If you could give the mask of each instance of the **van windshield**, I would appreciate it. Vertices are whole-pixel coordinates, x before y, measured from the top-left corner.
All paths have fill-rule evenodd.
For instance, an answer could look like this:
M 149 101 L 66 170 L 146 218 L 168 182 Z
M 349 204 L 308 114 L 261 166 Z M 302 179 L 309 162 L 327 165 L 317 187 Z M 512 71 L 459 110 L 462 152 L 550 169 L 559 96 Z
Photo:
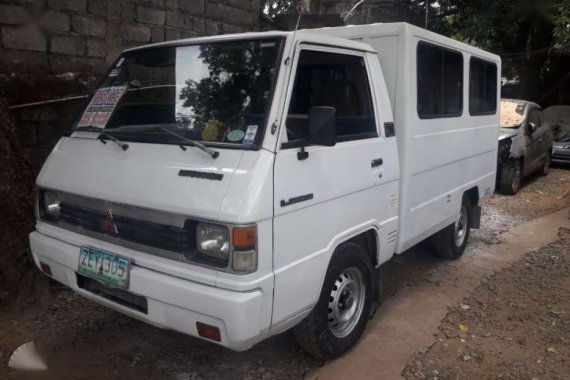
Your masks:
M 123 141 L 166 143 L 180 143 L 169 131 L 170 130 L 189 139 L 213 145 L 237 144 L 244 146 L 259 144 L 272 96 L 272 88 L 276 75 L 282 43 L 282 39 L 264 39 L 209 43 L 196 45 L 152 48 L 137 50 L 123 54 L 95 94 L 77 126 L 78 131 L 83 127 L 100 127 Z

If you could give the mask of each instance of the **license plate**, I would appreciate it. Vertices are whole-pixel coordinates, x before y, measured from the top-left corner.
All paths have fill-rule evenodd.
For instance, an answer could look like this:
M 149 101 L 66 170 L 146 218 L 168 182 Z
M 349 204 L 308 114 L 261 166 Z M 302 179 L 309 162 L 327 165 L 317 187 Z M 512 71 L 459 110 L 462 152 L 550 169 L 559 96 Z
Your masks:
M 114 254 L 87 247 L 81 247 L 78 268 L 78 273 L 85 276 L 119 287 L 128 288 L 130 264 L 129 259 L 118 256 Z

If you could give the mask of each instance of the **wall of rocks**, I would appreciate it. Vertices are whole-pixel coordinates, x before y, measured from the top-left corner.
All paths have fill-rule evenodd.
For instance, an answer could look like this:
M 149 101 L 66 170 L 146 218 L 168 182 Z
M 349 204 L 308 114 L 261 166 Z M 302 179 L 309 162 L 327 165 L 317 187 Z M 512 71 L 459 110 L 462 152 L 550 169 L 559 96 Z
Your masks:
M 255 29 L 259 12 L 259 0 L 33 0 L 0 0 L 0 73 L 57 74 L 64 72 L 101 73 L 124 48 L 150 43 L 196 36 L 246 31 Z
M 0 0 L 0 89 L 11 106 L 57 98 L 87 94 L 121 51 L 130 47 L 169 40 L 199 36 L 256 30 L 261 0 Z M 84 105 L 84 100 L 49 105 L 12 109 L 17 121 L 17 133 L 26 157 L 31 161 L 33 168 L 38 168 L 61 135 L 69 129 L 79 111 Z

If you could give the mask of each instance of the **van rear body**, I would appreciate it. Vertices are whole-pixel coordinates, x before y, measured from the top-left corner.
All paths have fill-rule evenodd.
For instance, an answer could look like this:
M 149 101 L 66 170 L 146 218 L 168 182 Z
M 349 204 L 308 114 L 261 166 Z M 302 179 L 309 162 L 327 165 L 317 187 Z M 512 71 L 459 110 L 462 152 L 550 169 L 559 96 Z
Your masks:
M 452 259 L 462 254 L 471 227 L 478 227 L 481 201 L 493 193 L 496 174 L 500 59 L 495 55 L 403 23 L 396 23 L 287 32 L 253 33 L 181 40 L 135 48 L 121 54 L 70 136 L 61 139 L 42 168 L 36 184 L 40 189 L 36 230 L 29 236 L 36 266 L 85 297 L 148 323 L 212 341 L 235 350 L 245 350 L 261 340 L 295 326 L 301 344 L 315 355 L 325 358 L 341 355 L 357 341 L 379 297 L 380 266 L 393 256 L 432 236 L 436 253 Z

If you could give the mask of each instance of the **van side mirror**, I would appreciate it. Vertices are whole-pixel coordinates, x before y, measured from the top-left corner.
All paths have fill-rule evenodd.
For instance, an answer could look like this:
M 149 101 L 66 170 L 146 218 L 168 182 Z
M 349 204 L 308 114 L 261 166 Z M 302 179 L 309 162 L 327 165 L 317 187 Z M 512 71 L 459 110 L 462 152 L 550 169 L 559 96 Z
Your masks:
M 533 122 L 529 122 L 527 126 L 527 128 L 528 134 L 532 134 L 537 130 L 538 126 Z
M 319 106 L 310 107 L 308 120 L 309 124 L 309 143 L 313 145 L 326 146 L 332 146 L 336 145 L 336 111 L 335 107 Z

